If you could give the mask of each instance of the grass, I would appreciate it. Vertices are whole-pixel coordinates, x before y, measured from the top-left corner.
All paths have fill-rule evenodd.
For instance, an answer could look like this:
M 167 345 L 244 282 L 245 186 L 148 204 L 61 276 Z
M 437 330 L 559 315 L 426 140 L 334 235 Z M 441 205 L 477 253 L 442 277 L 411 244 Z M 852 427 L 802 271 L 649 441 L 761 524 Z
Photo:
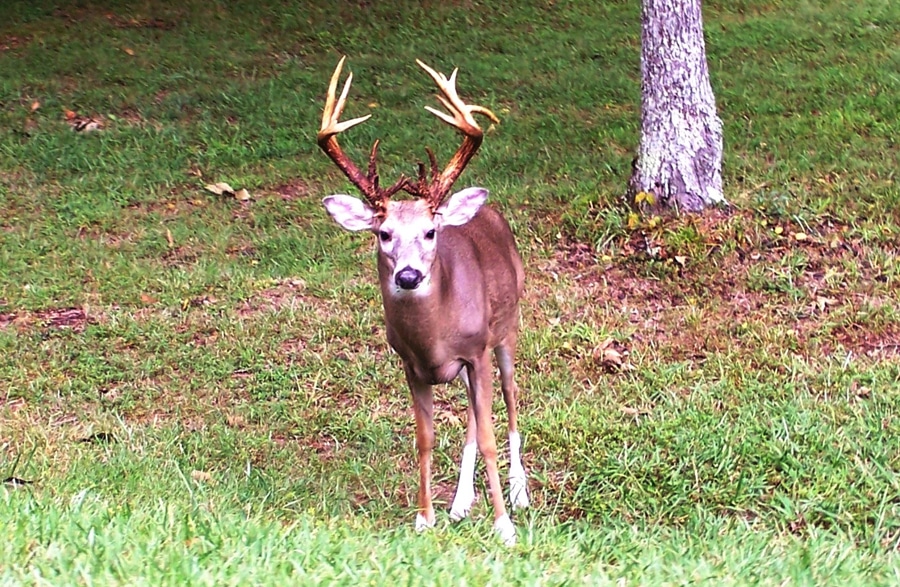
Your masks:
M 807 2 L 705 2 L 708 57 L 726 135 L 725 186 L 731 208 L 696 217 L 643 217 L 620 207 L 639 129 L 639 7 L 633 3 L 306 3 L 98 3 L 6 2 L 0 34 L 0 477 L 0 517 L 7 539 L 0 546 L 0 584 L 495 584 L 894 584 L 898 581 L 900 418 L 900 265 L 900 189 L 897 184 L 900 8 L 887 0 Z M 318 203 L 322 195 L 351 189 L 313 142 L 328 76 L 343 53 L 356 76 L 346 117 L 375 114 L 342 142 L 355 160 L 362 160 L 373 139 L 382 138 L 382 178 L 411 172 L 427 144 L 446 160 L 458 139 L 421 109 L 435 100 L 415 57 L 446 72 L 459 65 L 462 94 L 501 116 L 459 185 L 484 185 L 512 223 L 529 270 L 519 354 L 520 412 L 534 509 L 515 517 L 521 544 L 507 552 L 493 539 L 483 480 L 472 520 L 453 526 L 441 512 L 436 531 L 419 537 L 412 530 L 415 487 L 412 415 L 401 372 L 385 341 L 370 241 L 334 227 Z M 465 410 L 460 387 L 439 390 L 435 487 L 440 504 L 452 499 Z M 211 194 L 202 185 L 222 181 L 251 192 L 249 203 Z M 65 112 L 102 121 L 99 132 L 73 133 Z M 607 359 L 611 347 L 625 363 Z

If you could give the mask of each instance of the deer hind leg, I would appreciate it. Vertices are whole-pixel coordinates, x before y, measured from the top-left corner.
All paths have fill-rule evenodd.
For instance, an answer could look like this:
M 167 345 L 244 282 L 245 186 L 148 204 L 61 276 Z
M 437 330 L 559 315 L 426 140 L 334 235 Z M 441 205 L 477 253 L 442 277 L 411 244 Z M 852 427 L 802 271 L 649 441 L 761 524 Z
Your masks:
M 527 508 L 530 504 L 527 492 L 527 477 L 521 459 L 521 438 L 517 430 L 517 398 L 518 390 L 514 380 L 514 368 L 515 336 L 509 338 L 496 348 L 495 352 L 500 370 L 502 391 L 508 414 L 508 432 L 510 456 L 510 470 L 509 474 L 510 500 L 513 510 Z
M 476 425 L 476 442 L 484 460 L 495 516 L 494 531 L 508 547 L 516 543 L 516 531 L 506 511 L 497 465 L 497 449 L 492 420 L 492 395 L 491 390 L 492 368 L 490 357 L 490 351 L 486 350 L 482 357 L 472 365 L 468 366 L 468 376 L 471 384 L 469 392 L 469 403 L 473 406 Z
M 474 477 L 477 453 L 476 432 L 476 424 L 473 401 L 469 400 L 467 410 L 467 423 L 465 440 L 460 467 L 459 479 L 455 496 L 451 506 L 450 517 L 452 521 L 459 521 L 467 517 L 475 500 Z M 472 398 L 471 389 L 467 371 L 464 367 L 459 373 L 459 377 L 465 385 L 468 397 Z
M 412 395 L 416 427 L 416 443 L 419 471 L 419 485 L 417 497 L 417 513 L 415 525 L 416 531 L 420 532 L 434 526 L 435 520 L 435 515 L 432 503 L 431 486 L 431 462 L 434 443 L 433 408 L 433 394 L 431 386 L 420 381 L 407 369 L 407 379 Z

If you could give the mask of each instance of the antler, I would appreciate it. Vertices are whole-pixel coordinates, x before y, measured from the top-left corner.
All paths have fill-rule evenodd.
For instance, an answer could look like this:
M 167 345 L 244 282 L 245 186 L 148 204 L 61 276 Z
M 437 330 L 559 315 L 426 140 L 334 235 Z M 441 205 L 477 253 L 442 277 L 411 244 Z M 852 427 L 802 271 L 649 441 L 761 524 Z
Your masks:
M 438 173 L 438 166 L 433 153 L 427 150 L 431 166 L 431 181 L 427 181 L 424 164 L 419 163 L 419 179 L 415 184 L 407 181 L 402 189 L 415 196 L 425 198 L 432 209 L 436 209 L 447 195 L 450 189 L 480 146 L 483 139 L 483 132 L 473 117 L 475 113 L 481 114 L 498 124 L 499 120 L 489 109 L 479 106 L 466 104 L 459 98 L 455 85 L 458 68 L 454 70 L 449 79 L 442 73 L 435 71 L 420 60 L 415 61 L 433 78 L 443 95 L 436 96 L 450 114 L 426 106 L 426 109 L 448 124 L 458 129 L 464 136 L 462 144 L 442 172 Z
M 358 187 L 366 199 L 379 215 L 384 215 L 388 199 L 407 184 L 408 180 L 403 176 L 392 186 L 386 189 L 380 188 L 376 162 L 378 143 L 376 139 L 371 151 L 367 174 L 363 174 L 344 153 L 337 141 L 336 135 L 369 119 L 371 114 L 343 122 L 338 122 L 344 108 L 352 80 L 352 73 L 348 74 L 341 93 L 340 98 L 336 99 L 336 90 L 340 75 L 346 56 L 339 61 L 330 81 L 320 129 L 317 135 L 318 144 L 354 185 Z

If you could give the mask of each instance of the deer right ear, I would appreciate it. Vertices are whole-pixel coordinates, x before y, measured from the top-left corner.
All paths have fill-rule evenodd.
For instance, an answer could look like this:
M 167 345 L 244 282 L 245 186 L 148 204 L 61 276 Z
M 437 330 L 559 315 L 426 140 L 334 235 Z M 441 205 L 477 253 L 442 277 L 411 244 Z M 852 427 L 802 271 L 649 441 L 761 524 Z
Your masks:
M 352 231 L 371 230 L 374 222 L 375 210 L 366 203 L 355 197 L 347 195 L 331 195 L 323 198 L 323 204 L 328 212 L 335 221 L 346 230 Z
M 485 202 L 488 196 L 488 190 L 478 187 L 471 187 L 460 191 L 451 196 L 436 210 L 436 214 L 439 219 L 441 224 L 447 226 L 459 226 L 465 224 L 474 217 Z

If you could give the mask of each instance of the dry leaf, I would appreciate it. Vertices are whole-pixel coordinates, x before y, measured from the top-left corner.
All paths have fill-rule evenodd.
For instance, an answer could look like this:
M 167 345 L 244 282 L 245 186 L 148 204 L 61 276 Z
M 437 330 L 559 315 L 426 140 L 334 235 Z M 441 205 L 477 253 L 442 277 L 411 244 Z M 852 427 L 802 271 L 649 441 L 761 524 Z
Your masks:
M 36 110 L 40 108 L 41 105 L 39 101 L 36 100 L 32 102 L 31 107 L 31 112 L 35 112 Z
M 211 192 L 217 195 L 234 195 L 235 191 L 228 183 L 222 182 L 212 184 L 207 184 L 205 187 L 206 190 Z
M 134 56 L 135 54 L 134 50 L 126 47 L 127 48 L 123 48 L 123 51 L 130 56 Z
M 832 305 L 832 306 L 837 304 L 839 300 L 822 296 L 816 296 L 816 305 L 820 311 L 824 311 L 828 305 Z
M 677 263 L 683 267 L 687 266 L 686 265 L 687 258 L 686 256 L 676 255 L 674 258 Z
M 91 118 L 85 118 L 87 119 L 77 120 L 73 125 L 72 129 L 76 132 L 85 132 L 83 133 L 92 132 L 101 129 L 101 124 L 98 120 Z
M 631 367 L 627 362 L 628 350 L 621 344 L 610 337 L 593 350 L 593 359 L 598 362 L 609 372 L 614 372 L 631 369 Z
M 440 423 L 444 423 L 450 425 L 458 427 L 462 427 L 462 421 L 457 415 L 452 412 L 443 410 L 435 413 L 434 419 Z
M 247 190 L 242 188 L 234 193 L 234 197 L 239 201 L 247 201 L 251 199 L 251 195 Z
M 149 305 L 154 304 L 158 301 L 153 297 L 147 294 L 141 294 L 140 297 L 142 303 Z
M 196 482 L 213 483 L 213 477 L 209 472 L 197 470 L 193 470 L 191 473 L 191 478 Z
M 70 121 L 76 118 L 78 114 L 74 111 L 67 109 L 64 112 L 65 118 Z
M 169 248 L 173 248 L 175 245 L 174 240 L 170 230 L 167 227 L 166 232 L 166 236 Z
M 799 232 L 793 234 L 793 238 L 797 241 L 805 241 L 809 238 L 808 237 L 805 233 L 801 232 Z

